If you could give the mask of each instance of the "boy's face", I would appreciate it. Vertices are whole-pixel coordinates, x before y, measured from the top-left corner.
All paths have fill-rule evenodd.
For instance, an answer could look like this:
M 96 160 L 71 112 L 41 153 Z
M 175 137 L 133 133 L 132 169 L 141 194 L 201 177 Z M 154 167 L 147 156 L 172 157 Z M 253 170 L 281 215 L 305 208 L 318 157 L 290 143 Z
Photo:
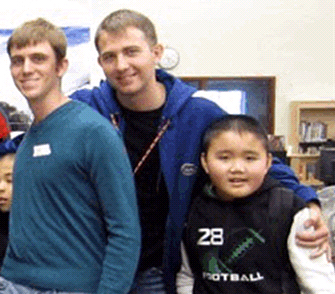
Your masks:
M 160 59 L 164 48 L 158 44 L 151 47 L 142 31 L 134 27 L 128 27 L 123 31 L 116 33 L 111 33 L 104 31 L 101 32 L 98 44 L 99 50 L 99 54 L 98 61 L 104 72 L 108 81 L 116 90 L 118 94 L 130 97 L 136 97 L 137 94 L 144 93 L 156 82 L 155 69 L 156 64 Z
M 7 154 L 0 158 L 0 211 L 5 212 L 9 211 L 11 206 L 12 200 L 12 177 L 14 158 L 14 154 Z
M 11 60 L 10 68 L 12 77 L 16 86 L 23 95 L 27 98 L 28 102 L 32 102 L 38 99 L 42 99 L 58 90 L 59 92 L 60 83 L 60 79 L 67 69 L 67 59 L 57 62 L 55 52 L 48 41 L 44 41 L 36 44 L 30 44 L 24 47 L 20 48 L 13 46 L 10 51 L 10 62 Z
M 254 134 L 246 132 L 240 133 L 232 131 L 225 131 L 212 139 L 208 149 L 207 154 L 202 154 L 201 159 L 202 165 L 209 176 L 217 194 L 224 200 L 229 201 L 235 198 L 241 198 L 249 196 L 259 188 L 262 184 L 265 176 L 271 164 L 272 158 L 266 151 L 261 141 Z

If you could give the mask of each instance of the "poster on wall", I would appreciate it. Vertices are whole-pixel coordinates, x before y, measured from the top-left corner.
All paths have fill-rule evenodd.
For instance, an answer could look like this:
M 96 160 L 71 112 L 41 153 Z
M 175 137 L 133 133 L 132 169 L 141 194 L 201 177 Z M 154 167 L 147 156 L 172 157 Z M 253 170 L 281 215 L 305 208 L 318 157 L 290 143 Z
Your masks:
M 88 13 L 85 13 L 89 6 L 77 5 L 73 6 L 74 1 L 59 0 L 57 4 L 46 4 L 45 2 L 34 9 L 34 7 L 28 12 L 21 12 L 17 9 L 18 5 L 12 10 L 8 7 L 4 17 L 0 22 L 0 89 L 0 121 L 4 116 L 7 121 L 11 130 L 12 138 L 18 132 L 23 132 L 28 129 L 33 119 L 33 116 L 26 100 L 16 88 L 10 74 L 10 61 L 7 52 L 7 42 L 14 28 L 26 21 L 42 17 L 60 27 L 64 30 L 68 40 L 67 55 L 69 62 L 69 67 L 62 80 L 62 89 L 65 94 L 71 93 L 77 89 L 90 84 L 90 63 L 88 62 L 90 54 L 90 30 Z M 62 8 L 54 5 L 63 5 Z M 17 0 L 13 2 L 21 2 Z

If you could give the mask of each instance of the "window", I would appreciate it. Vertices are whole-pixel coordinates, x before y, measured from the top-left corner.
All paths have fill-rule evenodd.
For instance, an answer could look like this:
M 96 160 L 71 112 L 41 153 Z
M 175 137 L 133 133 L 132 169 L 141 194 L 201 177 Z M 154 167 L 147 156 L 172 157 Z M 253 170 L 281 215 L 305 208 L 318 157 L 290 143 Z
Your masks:
M 274 118 L 275 96 L 275 77 L 181 77 L 182 80 L 200 90 L 211 91 L 205 96 L 211 99 L 211 98 L 220 105 L 224 105 L 224 102 L 219 104 L 216 100 L 227 94 L 218 94 L 218 93 L 227 92 L 235 93 L 238 91 L 241 98 L 241 105 L 243 102 L 245 107 L 243 112 L 243 105 L 242 106 L 240 113 L 244 113 L 248 114 L 258 119 L 266 129 L 269 134 L 274 134 Z

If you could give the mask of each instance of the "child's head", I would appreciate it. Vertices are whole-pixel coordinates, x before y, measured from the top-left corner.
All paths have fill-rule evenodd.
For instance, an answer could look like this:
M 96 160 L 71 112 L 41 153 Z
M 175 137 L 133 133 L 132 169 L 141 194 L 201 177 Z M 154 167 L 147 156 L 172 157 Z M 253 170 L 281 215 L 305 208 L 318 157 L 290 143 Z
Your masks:
M 271 165 L 272 157 L 269 151 L 267 134 L 259 122 L 255 119 L 246 115 L 230 115 L 224 117 L 219 120 L 212 123 L 205 133 L 203 140 L 203 151 L 201 155 L 201 163 L 205 171 L 209 176 L 212 184 L 218 196 L 225 200 L 231 200 L 248 196 L 255 192 L 262 184 L 265 176 Z
M 4 155 L 0 155 L 0 210 L 1 212 L 5 212 L 9 211 L 11 206 L 12 200 L 12 177 L 14 160 L 15 154 L 13 153 L 9 153 Z

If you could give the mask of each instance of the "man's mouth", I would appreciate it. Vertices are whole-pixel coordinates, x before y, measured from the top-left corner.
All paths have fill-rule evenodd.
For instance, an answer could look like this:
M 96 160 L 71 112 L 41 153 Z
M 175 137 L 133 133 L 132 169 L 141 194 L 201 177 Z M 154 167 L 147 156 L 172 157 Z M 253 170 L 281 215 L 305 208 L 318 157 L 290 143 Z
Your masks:
M 20 81 L 23 86 L 28 86 L 32 84 L 37 82 L 38 81 L 37 77 L 36 79 L 25 79 Z
M 119 76 L 118 75 L 116 79 L 121 83 L 125 83 L 130 82 L 132 78 L 137 74 L 136 73 L 130 74 Z

